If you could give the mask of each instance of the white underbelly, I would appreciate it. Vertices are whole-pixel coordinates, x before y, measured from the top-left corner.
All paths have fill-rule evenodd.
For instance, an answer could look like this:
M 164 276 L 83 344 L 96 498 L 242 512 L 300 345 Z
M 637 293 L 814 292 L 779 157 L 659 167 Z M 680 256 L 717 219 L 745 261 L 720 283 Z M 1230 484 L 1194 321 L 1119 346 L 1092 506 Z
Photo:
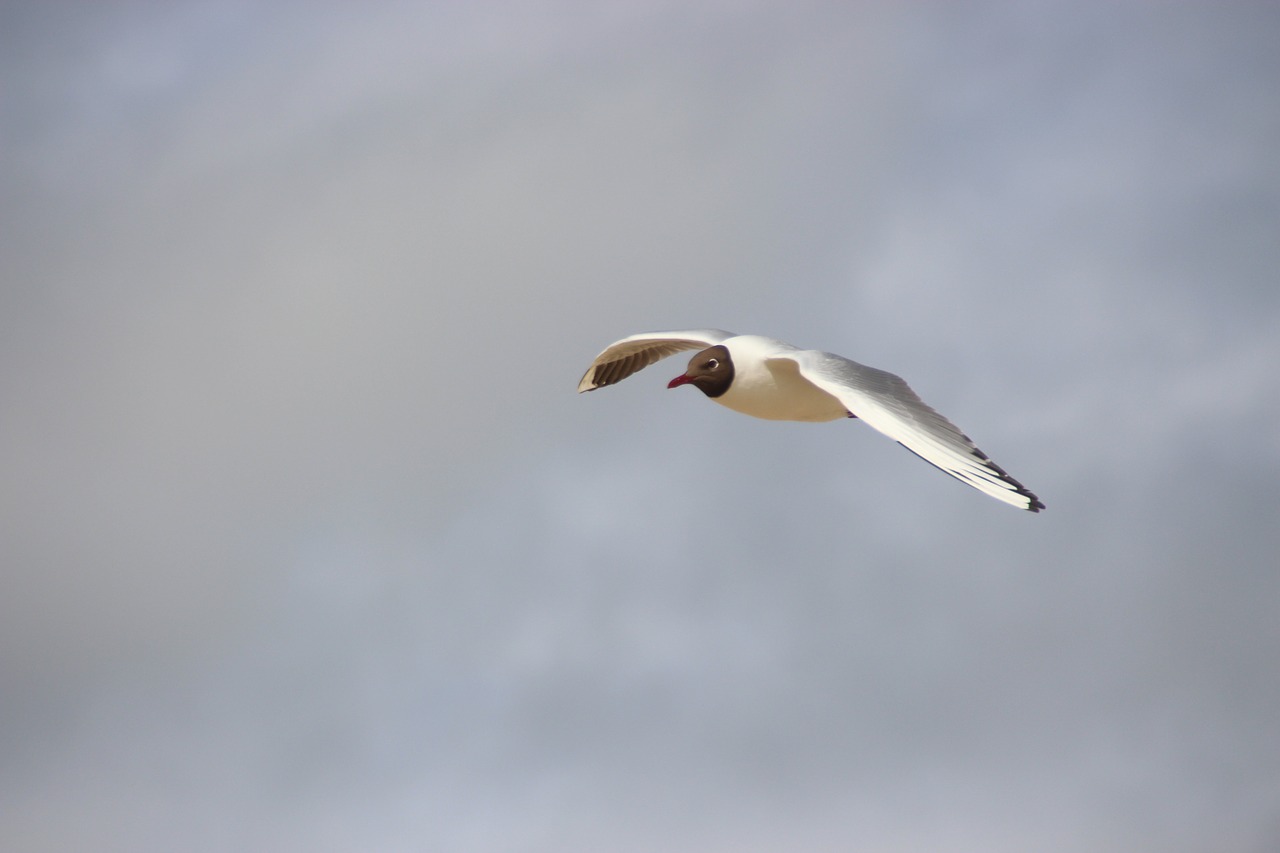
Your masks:
M 796 364 L 788 360 L 773 360 L 746 372 L 738 371 L 729 389 L 714 400 L 737 412 L 763 419 L 814 422 L 822 422 L 847 417 L 849 413 L 843 404 L 835 397 L 802 378 Z

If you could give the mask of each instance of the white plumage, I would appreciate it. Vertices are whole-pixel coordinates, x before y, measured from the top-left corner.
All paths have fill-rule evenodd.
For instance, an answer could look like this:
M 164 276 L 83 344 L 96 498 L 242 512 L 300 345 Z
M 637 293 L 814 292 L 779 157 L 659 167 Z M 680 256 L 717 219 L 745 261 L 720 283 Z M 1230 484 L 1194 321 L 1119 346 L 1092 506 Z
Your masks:
M 673 379 L 671 385 L 693 383 L 717 403 L 744 414 L 766 419 L 814 422 L 856 417 L 957 479 L 1013 506 L 1037 512 L 1045 505 L 976 447 L 956 426 L 925 404 L 899 376 L 830 353 L 801 349 L 771 338 L 712 330 L 641 333 L 614 342 L 597 356 L 578 385 L 579 393 L 614 384 L 660 359 L 683 351 L 698 350 L 684 376 Z M 725 378 L 713 379 L 712 368 Z

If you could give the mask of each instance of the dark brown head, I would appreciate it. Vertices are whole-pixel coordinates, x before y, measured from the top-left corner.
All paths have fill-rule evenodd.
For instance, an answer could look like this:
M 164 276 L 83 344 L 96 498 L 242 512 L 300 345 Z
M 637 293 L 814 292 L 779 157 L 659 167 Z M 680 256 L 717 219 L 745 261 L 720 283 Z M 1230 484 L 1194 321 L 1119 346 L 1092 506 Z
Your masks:
M 675 378 L 668 384 L 668 389 L 691 383 L 709 397 L 714 398 L 719 397 L 727 391 L 734 378 L 734 367 L 728 349 L 721 344 L 704 350 L 693 356 L 685 373 Z

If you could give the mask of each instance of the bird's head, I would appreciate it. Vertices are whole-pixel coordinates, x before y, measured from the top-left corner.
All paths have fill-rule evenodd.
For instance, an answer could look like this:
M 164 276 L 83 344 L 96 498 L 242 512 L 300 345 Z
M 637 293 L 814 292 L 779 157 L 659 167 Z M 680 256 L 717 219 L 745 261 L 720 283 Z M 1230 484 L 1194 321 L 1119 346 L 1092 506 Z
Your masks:
M 686 372 L 668 382 L 668 389 L 691 383 L 709 397 L 718 397 L 727 391 L 734 377 L 734 366 L 728 349 L 721 344 L 698 352 L 690 359 Z

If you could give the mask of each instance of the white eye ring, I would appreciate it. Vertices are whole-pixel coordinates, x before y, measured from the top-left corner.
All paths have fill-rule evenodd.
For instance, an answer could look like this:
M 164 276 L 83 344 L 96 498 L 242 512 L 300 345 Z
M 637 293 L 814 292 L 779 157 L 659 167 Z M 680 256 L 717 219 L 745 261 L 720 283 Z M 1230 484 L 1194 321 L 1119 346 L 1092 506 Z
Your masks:
M 706 367 L 709 369 L 714 369 L 718 367 L 719 363 L 717 359 L 711 357 L 706 363 Z

